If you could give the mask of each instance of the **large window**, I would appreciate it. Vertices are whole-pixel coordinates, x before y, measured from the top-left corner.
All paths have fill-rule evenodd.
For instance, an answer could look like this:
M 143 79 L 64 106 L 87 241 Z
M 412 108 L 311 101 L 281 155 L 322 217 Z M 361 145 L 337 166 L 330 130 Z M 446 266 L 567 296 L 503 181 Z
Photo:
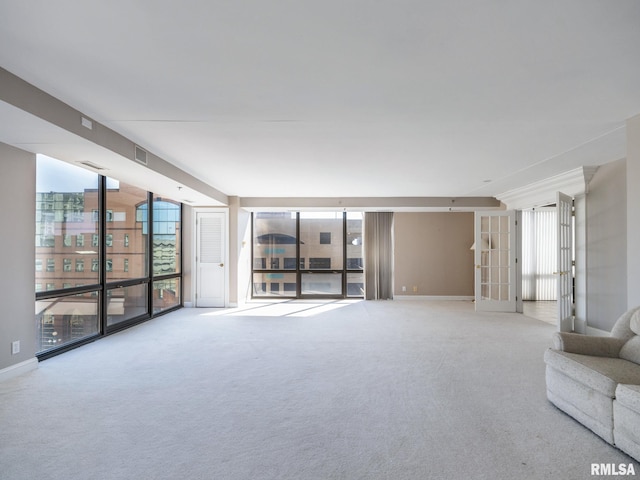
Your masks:
M 350 296 L 359 297 L 364 294 L 364 282 L 362 252 L 362 214 L 358 212 L 262 212 L 253 214 L 253 297 L 320 297 L 324 296 L 340 298 Z
M 56 348 L 99 334 L 99 316 L 98 293 L 100 289 L 99 271 L 84 267 L 99 259 L 98 248 L 88 248 L 71 240 L 99 234 L 99 222 L 92 212 L 98 208 L 100 175 L 42 156 L 37 156 L 35 265 L 36 317 L 38 330 L 37 343 L 39 352 Z
M 38 356 L 42 358 L 97 336 L 104 335 L 164 312 L 181 306 L 181 203 L 155 197 L 147 191 L 51 158 L 38 155 L 37 162 L 35 287 L 36 293 L 36 321 L 38 328 Z M 147 208 L 151 202 L 154 206 L 150 216 Z M 151 221 L 154 229 L 148 231 Z

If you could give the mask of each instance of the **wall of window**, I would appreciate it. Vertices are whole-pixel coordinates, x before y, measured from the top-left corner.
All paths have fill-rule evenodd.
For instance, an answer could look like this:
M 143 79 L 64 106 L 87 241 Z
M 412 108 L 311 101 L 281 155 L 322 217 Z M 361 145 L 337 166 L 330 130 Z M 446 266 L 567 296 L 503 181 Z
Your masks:
M 364 294 L 362 214 L 358 212 L 261 212 L 253 214 L 253 297 L 330 297 L 339 298 L 351 296 L 360 297 Z
M 36 298 L 37 349 L 40 356 L 59 351 L 150 318 L 154 315 L 181 306 L 181 204 L 170 200 L 155 198 L 150 192 L 45 156 L 37 156 L 35 292 Z M 151 222 L 154 226 L 150 233 L 148 226 Z M 153 205 L 150 215 L 148 210 L 149 203 Z

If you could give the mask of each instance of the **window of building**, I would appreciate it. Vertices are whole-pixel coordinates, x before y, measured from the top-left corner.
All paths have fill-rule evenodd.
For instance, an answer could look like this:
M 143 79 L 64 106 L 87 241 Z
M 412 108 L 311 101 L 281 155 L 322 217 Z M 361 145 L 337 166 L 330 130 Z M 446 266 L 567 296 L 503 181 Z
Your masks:
M 85 243 L 85 239 L 83 234 L 78 234 L 76 237 L 76 247 L 84 247 Z
M 76 259 L 75 264 L 75 271 L 78 272 L 84 272 L 84 259 Z
M 331 258 L 320 258 L 313 257 L 309 258 L 309 269 L 315 270 L 316 269 L 331 269 Z
M 71 272 L 72 270 L 72 260 L 69 258 L 64 258 L 63 261 L 63 271 L 66 272 Z
M 46 271 L 49 272 L 55 272 L 55 259 L 51 258 L 48 258 L 47 261 L 47 266 Z
M 72 236 L 68 234 L 64 234 L 63 237 L 63 246 L 66 247 L 71 247 L 72 245 Z
M 320 242 L 318 243 L 325 245 L 330 245 L 331 243 L 331 232 L 320 232 Z

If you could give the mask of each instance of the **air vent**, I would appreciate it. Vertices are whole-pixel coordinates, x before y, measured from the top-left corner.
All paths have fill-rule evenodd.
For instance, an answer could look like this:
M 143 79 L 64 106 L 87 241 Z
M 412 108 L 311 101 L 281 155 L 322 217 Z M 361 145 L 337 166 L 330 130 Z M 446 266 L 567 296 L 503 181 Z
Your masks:
M 135 157 L 134 157 L 136 161 L 146 166 L 147 164 L 147 152 L 138 146 L 136 144 L 135 149 Z
M 83 165 L 92 169 L 100 171 L 100 170 L 104 170 L 107 168 L 98 165 L 89 161 L 83 161 L 81 162 L 77 162 L 81 165 Z
M 81 116 L 81 125 L 86 128 L 90 130 L 94 129 L 93 128 L 93 122 L 89 119 L 83 116 L 82 118 Z

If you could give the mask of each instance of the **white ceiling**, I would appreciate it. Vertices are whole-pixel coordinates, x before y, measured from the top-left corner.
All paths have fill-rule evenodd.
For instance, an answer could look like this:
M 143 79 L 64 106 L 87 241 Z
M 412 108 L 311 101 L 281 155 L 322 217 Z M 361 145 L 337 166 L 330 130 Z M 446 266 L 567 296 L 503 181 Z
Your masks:
M 625 120 L 640 113 L 640 2 L 636 0 L 512 0 L 399 0 L 247 1 L 163 0 L 0 0 L 0 65 L 228 195 L 263 197 L 491 196 L 585 165 L 602 164 L 625 156 Z M 0 140 L 12 144 L 7 132 L 0 123 Z

